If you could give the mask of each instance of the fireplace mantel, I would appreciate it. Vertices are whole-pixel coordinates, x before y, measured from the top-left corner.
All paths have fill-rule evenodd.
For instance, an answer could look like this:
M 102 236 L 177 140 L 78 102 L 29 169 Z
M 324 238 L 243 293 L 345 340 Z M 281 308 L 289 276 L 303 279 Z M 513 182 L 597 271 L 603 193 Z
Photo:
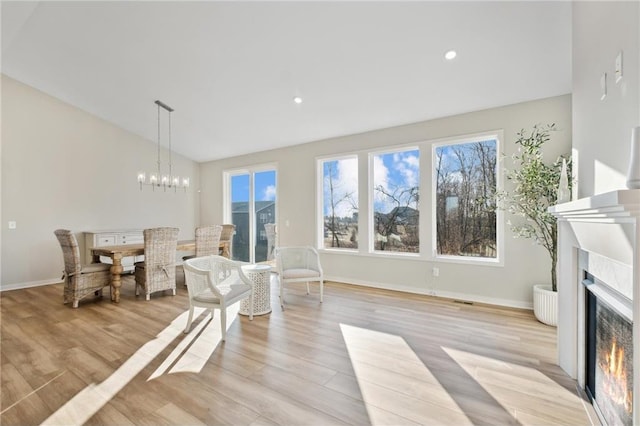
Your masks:
M 604 281 L 612 281 L 619 291 L 632 301 L 633 311 L 633 365 L 640 366 L 640 189 L 614 191 L 549 207 L 549 212 L 558 218 L 558 356 L 559 365 L 584 388 L 584 302 L 583 271 L 592 268 L 592 262 Z M 640 426 L 640 367 L 634 369 L 634 406 L 633 423 Z
M 618 190 L 549 207 L 549 212 L 558 218 L 561 224 L 566 221 L 571 227 L 572 237 L 576 239 L 577 247 L 589 252 L 596 253 L 632 267 L 637 260 L 638 254 L 637 250 L 638 242 L 637 230 L 635 226 L 640 218 L 640 190 Z M 562 236 L 562 224 L 558 228 Z M 563 261 L 559 252 L 559 262 Z
M 549 212 L 560 219 L 573 220 L 589 219 L 593 220 L 613 218 L 623 218 L 638 217 L 640 214 L 640 189 L 632 190 L 621 190 L 609 192 L 553 206 L 549 208 Z
M 623 190 L 608 192 L 562 204 L 558 204 L 549 208 L 549 212 L 555 216 L 572 218 L 587 217 L 600 217 L 604 214 L 627 216 L 640 214 L 640 189 L 621 189 Z

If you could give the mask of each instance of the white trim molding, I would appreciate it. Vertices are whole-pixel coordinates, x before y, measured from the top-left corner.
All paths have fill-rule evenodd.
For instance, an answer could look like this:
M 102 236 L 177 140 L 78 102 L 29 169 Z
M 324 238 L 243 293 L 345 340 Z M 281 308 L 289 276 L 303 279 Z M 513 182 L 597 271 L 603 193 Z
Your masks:
M 36 287 L 55 284 L 58 284 L 62 282 L 62 280 L 57 278 L 51 278 L 49 279 L 41 280 L 21 283 L 5 284 L 0 286 L 0 292 L 21 289 Z

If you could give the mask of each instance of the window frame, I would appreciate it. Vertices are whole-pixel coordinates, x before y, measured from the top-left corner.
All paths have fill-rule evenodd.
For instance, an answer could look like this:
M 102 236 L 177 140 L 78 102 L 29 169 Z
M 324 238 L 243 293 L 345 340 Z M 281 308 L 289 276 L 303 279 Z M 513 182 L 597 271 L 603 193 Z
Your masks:
M 431 255 L 430 260 L 438 262 L 494 266 L 504 266 L 504 252 L 505 248 L 504 239 L 504 213 L 502 209 L 496 207 L 496 258 L 447 255 L 442 255 L 437 253 L 437 191 L 436 164 L 437 157 L 436 148 L 444 146 L 467 144 L 484 141 L 492 139 L 496 141 L 496 190 L 499 191 L 503 190 L 503 168 L 501 158 L 501 152 L 504 142 L 504 134 L 503 130 L 489 131 L 457 136 L 444 138 L 431 141 L 431 172 L 430 176 L 431 184 L 431 222 L 430 226 L 431 234 L 430 242 L 431 246 Z
M 327 251 L 337 253 L 360 253 L 361 249 L 360 238 L 358 238 L 358 248 L 324 247 L 324 162 L 337 161 L 348 159 L 355 159 L 358 167 L 358 180 L 357 184 L 358 192 L 357 198 L 358 202 L 358 225 L 360 222 L 360 204 L 361 200 L 360 189 L 360 159 L 358 153 L 343 153 L 345 154 L 316 157 L 316 248 L 321 251 Z M 358 234 L 360 234 L 360 226 L 358 226 Z
M 420 237 L 420 232 L 418 232 L 418 253 L 377 250 L 375 248 L 375 223 L 374 219 L 375 211 L 374 207 L 375 189 L 375 182 L 374 159 L 376 156 L 418 150 L 419 167 L 418 168 L 420 176 L 418 180 L 418 188 L 419 194 L 422 183 L 422 168 L 423 163 L 419 161 L 422 157 L 422 151 L 421 146 L 425 143 L 415 143 L 384 147 L 374 150 L 367 150 L 367 205 L 368 209 L 367 214 L 367 224 L 368 244 L 366 251 L 368 255 L 387 257 L 412 258 L 423 258 L 425 253 L 423 240 Z M 419 214 L 418 225 L 421 228 L 422 215 Z M 420 213 L 420 206 L 417 211 Z

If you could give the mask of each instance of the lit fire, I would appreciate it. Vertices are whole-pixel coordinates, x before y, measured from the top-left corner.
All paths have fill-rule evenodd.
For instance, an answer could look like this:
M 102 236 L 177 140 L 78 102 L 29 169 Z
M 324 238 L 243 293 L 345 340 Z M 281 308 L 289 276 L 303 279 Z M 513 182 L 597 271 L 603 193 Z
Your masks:
M 633 392 L 627 388 L 627 372 L 625 366 L 624 347 L 617 348 L 617 343 L 614 338 L 610 353 L 604 355 L 604 361 L 599 365 L 604 374 L 602 386 L 603 389 L 611 401 L 619 406 L 623 406 L 627 413 L 632 413 Z

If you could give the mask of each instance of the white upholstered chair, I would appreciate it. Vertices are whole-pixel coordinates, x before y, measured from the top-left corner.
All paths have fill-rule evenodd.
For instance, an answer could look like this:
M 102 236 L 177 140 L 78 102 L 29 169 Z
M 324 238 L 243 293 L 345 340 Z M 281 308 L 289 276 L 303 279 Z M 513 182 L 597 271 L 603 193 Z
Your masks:
M 222 340 L 226 340 L 226 311 L 229 306 L 244 299 L 249 297 L 249 319 L 253 321 L 253 289 L 254 285 L 244 274 L 241 267 L 242 263 L 230 260 L 222 256 L 214 255 L 203 257 L 198 257 L 185 261 L 184 265 L 185 277 L 190 303 L 188 320 L 184 332 L 189 333 L 191 326 L 195 307 L 202 307 L 210 310 L 212 319 L 214 315 L 214 309 L 219 309 L 220 313 Z
M 110 264 L 102 263 L 97 263 L 82 265 L 80 261 L 80 253 L 78 243 L 76 237 L 70 230 L 62 229 L 54 230 L 54 232 L 60 244 L 63 254 L 65 268 L 63 272 L 64 286 L 64 303 L 72 302 L 73 308 L 77 308 L 80 299 L 92 294 L 102 295 L 103 287 L 110 286 L 111 281 Z
M 320 264 L 318 252 L 312 247 L 308 246 L 302 247 L 275 247 L 276 264 L 280 282 L 280 304 L 284 310 L 284 290 L 285 284 L 294 283 L 306 283 L 307 291 L 309 295 L 309 282 L 319 282 L 320 298 L 320 302 L 323 303 L 323 272 Z

